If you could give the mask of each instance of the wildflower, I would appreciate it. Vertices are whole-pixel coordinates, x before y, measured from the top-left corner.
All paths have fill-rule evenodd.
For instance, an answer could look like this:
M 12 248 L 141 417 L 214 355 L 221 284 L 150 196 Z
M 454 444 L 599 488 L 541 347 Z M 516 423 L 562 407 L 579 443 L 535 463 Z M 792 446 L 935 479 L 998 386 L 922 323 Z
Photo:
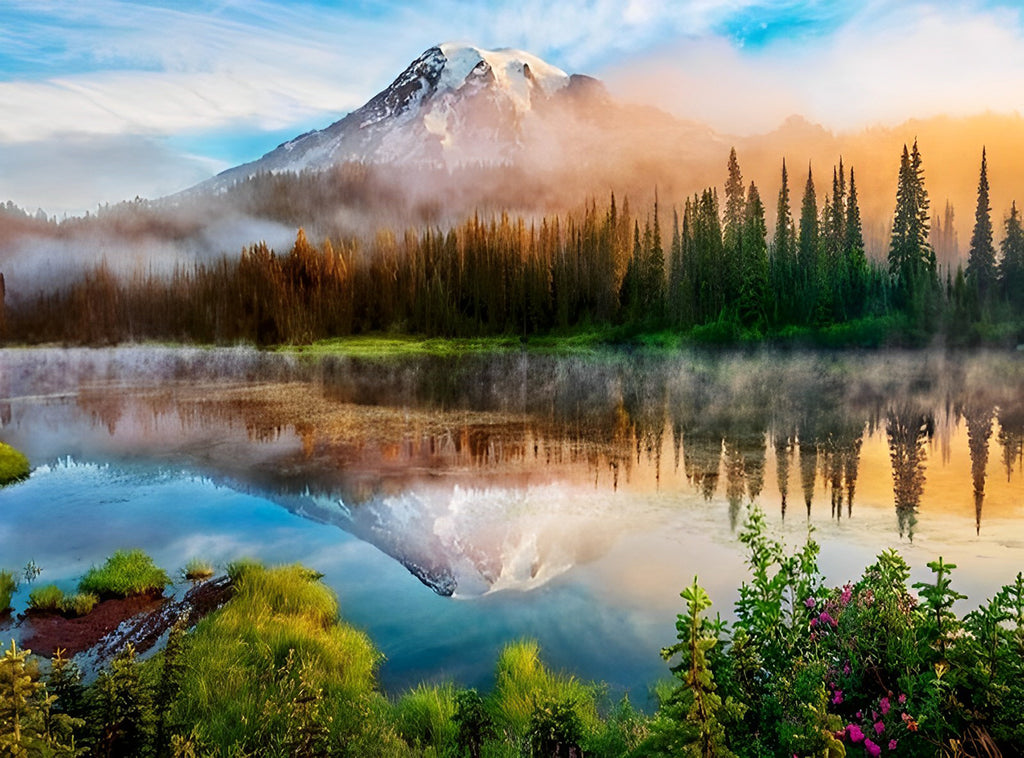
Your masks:
M 880 736 L 885 730 L 885 724 L 880 720 L 874 724 L 874 728 L 876 735 Z
M 811 628 L 816 626 L 818 622 L 818 618 L 815 617 L 810 619 L 810 624 Z
M 852 598 L 852 586 L 849 584 L 845 584 L 840 597 L 840 601 L 843 606 L 847 606 L 850 602 Z
M 915 719 L 908 714 L 904 712 L 901 716 L 903 721 L 904 721 L 908 730 L 914 732 L 918 731 L 918 724 Z
M 888 697 L 883 697 L 880 701 L 880 709 L 883 716 L 887 715 L 890 710 L 890 701 Z
M 833 626 L 833 627 L 837 626 L 837 622 L 827 611 L 823 611 L 819 617 L 819 621 L 824 624 L 829 624 Z
M 848 676 L 851 672 L 851 668 L 849 662 L 845 663 L 843 669 L 843 673 Z
M 864 739 L 864 745 L 865 749 L 868 755 L 872 756 L 873 758 L 877 758 L 881 753 L 881 747 L 869 739 Z
M 898 697 L 898 703 L 903 706 L 906 702 L 907 698 L 905 694 L 900 694 Z
M 846 729 L 846 733 L 851 742 L 858 743 L 864 740 L 865 736 L 860 727 L 855 724 L 849 724 Z
M 858 720 L 862 720 L 863 716 L 861 711 L 857 711 L 856 716 L 856 717 Z
M 895 751 L 899 742 L 895 739 L 891 739 L 889 742 L 888 747 L 889 751 Z
M 837 689 L 834 693 L 832 700 L 832 705 L 840 705 L 843 701 L 843 694 L 842 690 Z

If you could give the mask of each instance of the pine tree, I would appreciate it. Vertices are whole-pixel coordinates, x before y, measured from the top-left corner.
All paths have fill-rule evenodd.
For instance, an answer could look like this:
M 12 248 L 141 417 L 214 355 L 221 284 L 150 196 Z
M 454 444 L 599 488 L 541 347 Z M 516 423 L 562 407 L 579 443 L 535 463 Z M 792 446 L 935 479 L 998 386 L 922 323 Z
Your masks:
M 767 320 L 769 283 L 769 265 L 766 241 L 766 226 L 764 208 L 756 185 L 751 181 L 748 192 L 745 211 L 742 245 L 743 256 L 742 283 L 740 298 L 740 312 L 744 323 L 751 324 L 763 323 Z
M 783 158 L 781 186 L 778 196 L 775 231 L 772 246 L 772 284 L 777 305 L 776 321 L 786 321 L 790 318 L 791 310 L 790 302 L 793 285 L 793 271 L 796 254 L 796 234 L 792 217 L 788 176 L 785 160 Z
M 815 190 L 811 167 L 809 166 L 808 175 L 803 198 L 801 211 L 797 260 L 802 287 L 801 291 L 802 309 L 806 318 L 813 312 L 817 298 L 817 284 L 819 265 L 819 223 Z
M 978 188 L 978 196 L 974 228 L 971 240 L 966 273 L 968 283 L 977 289 L 981 299 L 985 299 L 994 288 L 996 281 L 996 266 L 988 182 L 986 150 L 983 148 L 982 160 Z
M 742 248 L 745 205 L 744 185 L 737 158 L 735 147 L 730 152 L 728 164 L 728 175 L 725 187 L 725 207 L 722 228 L 725 259 L 724 273 L 725 297 L 728 302 L 733 302 L 738 295 L 742 279 L 743 252 Z
M 927 192 L 924 187 L 921 157 L 915 140 L 912 152 L 904 145 L 900 166 L 897 191 L 897 198 L 891 237 L 889 256 L 889 273 L 898 289 L 903 291 L 905 299 L 914 288 L 917 280 L 929 273 L 934 277 L 935 269 L 935 256 L 928 241 L 930 224 Z
M 1021 217 L 1014 201 L 1011 207 L 1011 212 L 1005 223 L 1005 235 L 1001 246 L 1002 256 L 999 269 L 999 279 L 1002 291 L 1010 304 L 1019 314 L 1024 313 L 1024 227 L 1022 227 Z
M 853 318 L 862 314 L 867 290 L 867 281 L 869 272 L 864 247 L 861 218 L 855 181 L 854 168 L 850 168 L 849 190 L 847 198 L 847 207 L 843 248 L 845 260 L 845 270 L 843 300 L 846 318 Z

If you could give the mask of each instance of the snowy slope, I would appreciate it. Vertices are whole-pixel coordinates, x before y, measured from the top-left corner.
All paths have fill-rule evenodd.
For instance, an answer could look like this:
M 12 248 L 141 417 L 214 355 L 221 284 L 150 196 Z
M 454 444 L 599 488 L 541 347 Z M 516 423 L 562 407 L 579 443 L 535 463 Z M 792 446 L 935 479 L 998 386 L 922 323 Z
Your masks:
M 565 94 L 594 84 L 585 77 L 574 77 L 528 53 L 514 49 L 487 50 L 467 44 L 447 43 L 428 49 L 402 72 L 391 85 L 362 107 L 324 129 L 305 134 L 283 144 L 257 161 L 226 171 L 217 178 L 218 182 L 243 178 L 260 171 L 286 171 L 319 170 L 344 161 L 391 163 L 411 163 L 450 166 L 472 163 L 502 163 L 512 159 L 535 112 Z

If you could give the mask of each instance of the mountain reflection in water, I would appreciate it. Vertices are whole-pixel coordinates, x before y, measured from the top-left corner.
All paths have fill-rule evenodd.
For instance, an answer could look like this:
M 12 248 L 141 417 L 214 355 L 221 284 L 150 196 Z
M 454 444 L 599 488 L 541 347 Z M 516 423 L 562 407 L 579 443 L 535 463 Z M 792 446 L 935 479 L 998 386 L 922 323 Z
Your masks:
M 630 531 L 658 528 L 668 510 L 721 502 L 722 515 L 734 531 L 751 501 L 787 520 L 854 520 L 860 509 L 893 509 L 892 532 L 909 541 L 932 516 L 978 536 L 992 517 L 1024 534 L 1024 358 L 1010 354 L 963 355 L 938 353 L 609 355 L 561 357 L 514 353 L 483 357 L 358 360 L 337 358 L 301 359 L 252 351 L 127 348 L 101 351 L 3 350 L 0 383 L 0 438 L 26 450 L 35 464 L 67 455 L 95 461 L 144 460 L 182 467 L 264 494 L 305 517 L 340 526 L 396 558 L 438 594 L 478 595 L 502 588 L 531 588 L 601 554 Z

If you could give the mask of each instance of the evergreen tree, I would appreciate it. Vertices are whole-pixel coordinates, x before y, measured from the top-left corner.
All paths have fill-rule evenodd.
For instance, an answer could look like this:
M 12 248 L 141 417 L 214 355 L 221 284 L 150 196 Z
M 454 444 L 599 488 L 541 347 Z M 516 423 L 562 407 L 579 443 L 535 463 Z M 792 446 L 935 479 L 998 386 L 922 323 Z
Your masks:
M 999 279 L 1002 291 L 1012 307 L 1019 313 L 1024 313 L 1024 227 L 1022 227 L 1021 217 L 1014 201 L 1011 207 L 1011 212 L 1005 223 L 1005 235 L 1001 246 L 1002 256 L 999 269 Z
M 805 318 L 813 313 L 817 298 L 817 283 L 819 264 L 819 223 L 815 190 L 812 171 L 809 165 L 801 211 L 797 259 L 801 289 L 802 308 Z
M 742 248 L 745 207 L 744 185 L 737 158 L 735 147 L 730 152 L 728 163 L 728 175 L 725 187 L 725 207 L 722 228 L 725 259 L 724 274 L 725 296 L 727 301 L 732 302 L 738 296 L 742 278 L 743 254 Z
M 974 228 L 971 240 L 966 273 L 968 283 L 977 289 L 981 298 L 985 299 L 994 288 L 996 281 L 996 266 L 989 196 L 989 185 L 987 175 L 987 163 L 986 152 L 983 147 L 982 159 L 978 189 L 978 196 Z
M 751 181 L 748 192 L 745 212 L 742 244 L 743 258 L 742 281 L 740 297 L 740 313 L 744 323 L 751 324 L 763 323 L 767 320 L 769 288 L 769 265 L 766 241 L 766 227 L 764 207 L 756 185 Z
M 866 294 L 869 271 L 865 253 L 861 219 L 855 182 L 854 170 L 851 166 L 847 204 L 843 249 L 845 258 L 845 269 L 843 301 L 845 317 L 854 318 L 862 315 Z
M 896 207 L 894 215 L 889 254 L 889 273 L 902 298 L 902 305 L 907 305 L 915 295 L 919 283 L 935 276 L 935 256 L 928 241 L 930 225 L 927 191 L 924 187 L 921 157 L 916 140 L 911 151 L 904 145 L 899 172 Z
M 796 233 L 792 217 L 787 168 L 783 158 L 781 186 L 777 202 L 776 223 L 772 247 L 772 286 L 775 293 L 776 308 L 775 321 L 787 321 L 792 311 L 791 303 L 793 283 L 793 271 L 796 254 Z

